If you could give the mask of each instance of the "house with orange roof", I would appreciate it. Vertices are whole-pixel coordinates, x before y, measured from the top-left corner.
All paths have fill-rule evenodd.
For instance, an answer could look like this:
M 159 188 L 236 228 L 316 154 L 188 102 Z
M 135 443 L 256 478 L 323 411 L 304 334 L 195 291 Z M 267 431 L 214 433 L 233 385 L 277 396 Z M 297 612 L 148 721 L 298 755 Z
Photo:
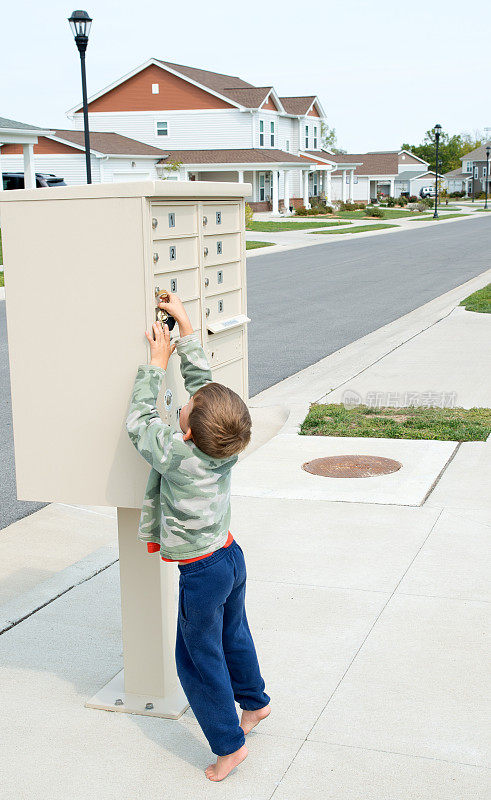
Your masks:
M 256 87 L 241 78 L 152 58 L 90 97 L 88 103 L 94 178 L 101 181 L 162 178 L 188 180 L 236 181 L 252 183 L 252 192 L 248 202 L 257 210 L 278 211 L 303 204 L 308 206 L 310 197 L 321 196 L 330 197 L 330 171 L 336 166 L 327 158 L 315 159 L 322 147 L 322 127 L 326 120 L 325 111 L 317 95 L 280 97 L 272 85 Z M 81 103 L 66 113 L 76 131 L 56 131 L 54 136 L 43 139 L 38 146 L 38 154 L 42 168 L 64 176 L 67 183 L 84 183 L 82 142 L 83 118 Z M 4 153 L 13 158 L 16 153 Z

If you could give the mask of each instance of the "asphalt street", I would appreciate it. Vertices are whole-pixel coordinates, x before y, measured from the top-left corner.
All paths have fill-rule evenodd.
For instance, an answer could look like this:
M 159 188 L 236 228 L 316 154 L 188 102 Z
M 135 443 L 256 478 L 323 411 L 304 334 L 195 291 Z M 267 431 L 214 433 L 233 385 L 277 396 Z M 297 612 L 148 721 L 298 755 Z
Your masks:
M 488 216 L 365 238 L 345 240 L 251 258 L 247 264 L 249 333 L 249 395 L 253 396 L 259 392 L 474 277 L 491 266 L 491 214 Z
M 251 396 L 472 278 L 489 268 L 491 257 L 491 214 L 487 217 L 399 232 L 383 236 L 338 241 L 274 254 L 257 256 L 248 260 L 248 313 L 252 320 L 249 326 L 249 368 Z M 5 313 L 5 302 L 0 301 L 0 529 L 45 505 L 16 500 L 12 424 Z

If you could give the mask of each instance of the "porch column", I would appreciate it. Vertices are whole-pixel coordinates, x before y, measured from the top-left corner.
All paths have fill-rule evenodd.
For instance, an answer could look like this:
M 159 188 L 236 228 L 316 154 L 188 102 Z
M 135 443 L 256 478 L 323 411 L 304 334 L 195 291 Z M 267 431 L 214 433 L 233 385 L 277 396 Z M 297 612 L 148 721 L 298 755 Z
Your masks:
M 326 201 L 331 204 L 332 198 L 332 192 L 331 175 L 331 171 L 330 169 L 325 171 L 326 191 Z
M 354 199 L 354 169 L 350 169 L 350 175 L 349 192 L 350 196 L 349 198 L 352 203 Z
M 1 160 L 1 144 L 0 147 L 0 191 L 4 190 L 3 189 L 2 169 Z
M 33 144 L 23 144 L 24 168 L 24 185 L 26 189 L 36 188 L 36 183 L 34 161 Z
M 182 168 L 182 173 L 181 171 L 182 176 L 182 180 L 187 181 L 189 180 L 189 174 L 187 169 L 186 168 Z
M 284 173 L 284 201 L 285 213 L 289 214 L 290 196 L 290 171 L 286 170 Z
M 303 204 L 305 208 L 310 208 L 309 199 L 309 177 L 308 179 L 309 174 L 307 170 L 303 170 Z
M 278 196 L 279 192 L 279 185 L 278 170 L 272 170 L 272 213 L 278 215 L 279 213 L 279 200 Z
M 342 172 L 342 201 L 346 203 L 346 177 L 347 171 L 345 168 Z
M 242 170 L 238 170 L 238 181 L 239 183 L 243 183 L 244 181 L 244 171 Z
M 393 197 L 395 196 L 395 179 L 390 179 L 390 196 Z
M 257 195 L 257 172 L 253 170 L 252 173 L 252 202 L 256 202 L 258 200 Z

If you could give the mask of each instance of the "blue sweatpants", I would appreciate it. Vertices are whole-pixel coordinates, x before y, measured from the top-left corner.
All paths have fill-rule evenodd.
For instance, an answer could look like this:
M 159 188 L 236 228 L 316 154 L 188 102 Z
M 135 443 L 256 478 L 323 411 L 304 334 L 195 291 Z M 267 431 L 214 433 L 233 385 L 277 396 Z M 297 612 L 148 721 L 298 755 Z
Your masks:
M 234 539 L 229 546 L 220 548 L 204 559 L 186 564 L 179 564 L 179 604 L 175 655 L 178 676 L 189 703 L 215 755 L 226 755 L 236 751 L 245 743 L 245 737 L 239 722 L 234 700 L 244 709 L 253 711 L 269 704 L 270 698 L 264 691 L 265 684 L 260 672 L 258 661 L 245 610 L 246 568 L 243 551 Z

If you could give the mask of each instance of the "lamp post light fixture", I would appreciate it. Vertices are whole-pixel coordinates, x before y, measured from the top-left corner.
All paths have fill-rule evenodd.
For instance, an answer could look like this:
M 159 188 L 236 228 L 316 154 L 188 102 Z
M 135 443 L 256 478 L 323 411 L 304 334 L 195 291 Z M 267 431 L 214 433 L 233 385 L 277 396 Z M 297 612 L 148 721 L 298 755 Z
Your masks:
M 442 129 L 440 124 L 436 124 L 434 128 L 434 132 L 436 145 L 436 160 L 435 183 L 435 190 L 434 213 L 433 218 L 438 220 L 438 172 L 439 166 L 438 157 L 439 141 Z
M 485 187 L 485 202 L 484 209 L 488 209 L 488 192 L 489 170 L 489 161 L 491 150 L 489 143 L 486 148 L 486 164 Z
M 75 10 L 68 20 L 80 55 L 81 65 L 82 87 L 84 126 L 84 135 L 86 162 L 86 175 L 88 184 L 92 184 L 91 171 L 90 146 L 87 95 L 85 59 L 85 54 L 88 43 L 88 37 L 92 21 L 88 14 L 85 10 Z

